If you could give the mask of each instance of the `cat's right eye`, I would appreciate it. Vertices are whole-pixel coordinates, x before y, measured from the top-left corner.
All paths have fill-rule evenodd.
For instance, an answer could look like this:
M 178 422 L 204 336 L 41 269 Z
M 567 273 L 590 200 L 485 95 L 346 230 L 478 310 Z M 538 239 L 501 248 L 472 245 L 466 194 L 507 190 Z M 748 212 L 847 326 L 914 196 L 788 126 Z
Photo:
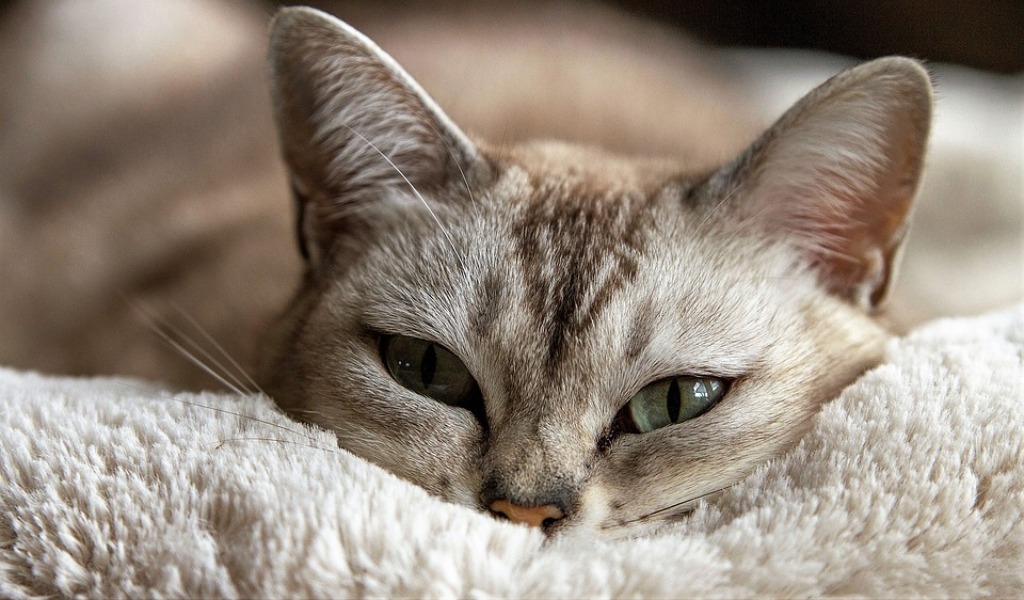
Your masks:
M 700 416 L 720 400 L 727 390 L 727 382 L 717 377 L 679 376 L 654 382 L 642 389 L 633 396 L 622 411 L 622 416 L 636 433 L 645 433 Z
M 404 387 L 416 393 L 449 405 L 463 407 L 476 413 L 480 403 L 480 393 L 476 382 L 464 364 L 451 352 L 439 344 L 416 338 L 396 335 L 383 337 L 381 343 L 381 353 L 384 364 L 393 378 Z

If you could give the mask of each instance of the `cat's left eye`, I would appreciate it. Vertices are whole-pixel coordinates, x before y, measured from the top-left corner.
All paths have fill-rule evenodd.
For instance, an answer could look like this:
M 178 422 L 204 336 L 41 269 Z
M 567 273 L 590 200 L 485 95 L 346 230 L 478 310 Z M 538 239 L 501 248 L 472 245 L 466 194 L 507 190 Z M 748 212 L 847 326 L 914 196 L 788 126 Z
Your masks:
M 727 388 L 727 382 L 717 377 L 680 376 L 658 381 L 647 386 L 634 395 L 623 410 L 622 416 L 635 432 L 645 433 L 697 417 L 708 410 L 724 396 Z
M 393 378 L 405 388 L 448 405 L 463 407 L 476 413 L 480 403 L 480 393 L 476 382 L 462 361 L 451 352 L 439 344 L 421 339 L 398 335 L 383 337 L 381 344 L 381 352 L 384 363 Z

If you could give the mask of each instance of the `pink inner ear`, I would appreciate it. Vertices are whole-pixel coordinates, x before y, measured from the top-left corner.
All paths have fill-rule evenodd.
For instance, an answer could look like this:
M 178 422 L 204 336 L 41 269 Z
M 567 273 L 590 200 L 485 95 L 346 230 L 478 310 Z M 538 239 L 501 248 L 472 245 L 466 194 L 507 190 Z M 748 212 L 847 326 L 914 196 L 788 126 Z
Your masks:
M 843 73 L 812 92 L 785 115 L 748 153 L 749 169 L 737 178 L 745 197 L 742 209 L 746 219 L 760 222 L 762 230 L 795 244 L 819 273 L 828 291 L 870 310 L 884 298 L 891 279 L 920 177 L 930 118 L 930 86 L 924 70 L 908 59 L 881 59 Z

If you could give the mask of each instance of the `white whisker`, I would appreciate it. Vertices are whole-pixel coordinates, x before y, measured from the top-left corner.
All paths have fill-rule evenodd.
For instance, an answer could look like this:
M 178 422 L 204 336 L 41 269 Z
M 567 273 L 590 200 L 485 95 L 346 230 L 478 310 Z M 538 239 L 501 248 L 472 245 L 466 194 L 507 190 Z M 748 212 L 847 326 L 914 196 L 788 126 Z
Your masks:
M 309 442 L 315 442 L 314 438 L 309 436 L 299 429 L 295 429 L 276 423 L 248 415 L 226 409 L 201 404 L 194 402 L 183 400 L 163 390 L 157 390 L 157 394 L 165 400 L 175 402 L 193 408 L 198 408 L 232 416 L 278 429 L 304 438 Z M 150 394 L 153 391 L 127 381 L 118 380 L 114 383 L 139 391 L 143 391 Z M 322 450 L 331 451 L 333 450 L 329 447 L 310 445 Z
M 342 455 L 335 449 L 327 448 L 312 444 L 288 440 L 273 438 L 250 437 L 248 438 L 231 438 L 212 443 L 209 445 L 216 445 L 218 449 L 225 444 L 233 442 L 273 442 L 283 444 L 287 444 L 306 447 L 325 452 L 334 455 Z
M 713 214 L 717 211 L 731 198 L 737 193 L 741 186 L 737 184 L 710 210 L 706 214 L 703 220 L 698 225 L 693 234 L 694 235 L 700 232 L 703 227 L 709 220 Z
M 431 127 L 437 136 L 443 143 L 450 158 L 452 159 L 459 171 L 464 184 L 464 186 L 470 199 L 470 204 L 475 205 L 476 203 L 474 195 L 465 172 L 458 157 L 455 153 L 442 132 L 432 125 Z
M 459 254 L 453 240 L 429 204 L 416 187 L 397 166 L 392 160 L 367 138 L 350 126 L 346 124 L 345 125 L 351 132 L 362 140 L 376 152 L 394 169 L 410 188 L 414 194 L 424 206 L 430 215 L 440 228 L 442 233 L 451 247 L 456 257 L 462 265 L 464 270 L 468 272 L 468 267 Z
M 219 374 L 188 350 L 165 333 L 161 331 L 156 331 L 164 340 L 168 344 L 196 366 L 204 371 L 223 385 L 239 395 L 248 395 L 252 393 L 239 388 L 225 377 Z
M 305 415 L 323 417 L 329 417 L 330 415 L 323 411 L 317 410 L 306 409 L 290 408 L 286 412 L 296 415 Z
M 210 375 L 226 387 L 241 395 L 257 393 L 250 389 L 234 375 L 219 361 L 182 331 L 167 320 L 154 313 L 138 303 L 133 306 L 149 327 L 166 343 L 199 368 Z M 165 328 L 178 337 L 180 341 L 171 336 Z M 186 343 L 193 349 L 186 348 L 182 342 Z M 214 368 L 220 369 L 219 374 Z M 211 365 L 201 359 L 206 359 Z
M 601 528 L 607 530 L 623 528 L 638 523 L 649 520 L 664 513 L 678 509 L 687 510 L 689 505 L 725 490 L 732 486 L 725 486 L 688 499 L 650 512 L 629 520 L 616 523 L 612 526 Z
M 248 373 L 199 323 L 178 305 L 172 302 L 172 307 L 188 321 L 190 325 L 202 335 L 229 363 L 251 386 L 251 389 L 254 389 L 264 396 L 268 396 L 264 391 Z

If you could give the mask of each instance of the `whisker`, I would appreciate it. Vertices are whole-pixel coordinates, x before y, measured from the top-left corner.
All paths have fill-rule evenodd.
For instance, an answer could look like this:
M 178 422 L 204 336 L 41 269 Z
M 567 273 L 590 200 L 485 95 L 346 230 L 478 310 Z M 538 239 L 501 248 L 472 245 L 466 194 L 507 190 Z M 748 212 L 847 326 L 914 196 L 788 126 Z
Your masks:
M 468 267 L 465 262 L 459 254 L 453 240 L 429 204 L 416 187 L 397 166 L 393 161 L 368 139 L 349 125 L 344 124 L 351 132 L 362 140 L 376 152 L 394 169 L 410 188 L 414 194 L 423 205 L 441 230 L 452 249 L 456 257 L 462 264 L 464 270 L 468 272 Z
M 505 121 L 496 154 L 499 157 L 507 156 L 511 153 L 511 149 L 514 144 L 510 134 L 512 127 L 512 120 L 509 116 Z
M 461 177 L 468 195 L 469 195 L 471 205 L 475 205 L 476 203 L 474 195 L 465 172 L 457 156 L 448 142 L 445 135 L 434 126 L 430 125 L 431 128 L 444 145 L 449 156 L 453 161 L 460 172 Z
M 719 202 L 706 213 L 703 220 L 698 225 L 694 232 L 694 236 L 701 231 L 704 226 L 710 219 L 713 214 L 718 210 L 730 199 L 738 192 L 741 186 L 737 183 L 731 191 L 724 196 Z
M 469 183 L 466 175 L 464 170 L 458 160 L 455 160 L 456 165 L 460 172 L 461 177 L 468 195 L 469 195 L 471 205 L 475 205 L 476 201 L 471 187 Z M 445 143 L 446 147 L 451 154 L 452 152 L 450 148 L 447 143 Z
M 244 382 L 240 380 L 236 374 L 230 372 L 218 359 L 211 355 L 209 351 L 201 347 L 198 343 L 176 326 L 169 323 L 165 326 L 178 336 L 181 341 L 198 353 L 197 359 L 204 359 L 209 361 L 211 368 L 215 367 L 219 372 L 223 379 L 230 380 L 234 385 L 234 389 L 240 389 L 246 394 L 255 394 L 256 391 L 248 387 Z
M 182 331 L 167 320 L 155 314 L 138 302 L 133 306 L 153 332 L 162 338 L 165 343 L 224 386 L 240 395 L 246 395 L 256 393 L 249 389 L 238 378 L 230 373 L 220 362 Z M 212 367 L 203 361 L 194 351 L 212 363 Z M 187 349 L 181 342 L 191 345 L 192 350 Z M 176 334 L 181 341 L 176 340 L 170 333 Z M 220 368 L 222 373 L 216 372 L 213 367 Z
M 164 338 L 165 342 L 191 362 L 229 389 L 239 395 L 248 395 L 247 392 L 237 387 L 212 369 L 181 345 L 162 332 L 157 333 Z
M 270 397 L 265 392 L 248 373 L 200 324 L 176 303 L 171 302 L 171 306 L 189 322 L 189 324 L 205 338 L 253 388 L 261 394 Z
M 175 402 L 193 408 L 198 408 L 232 416 L 264 425 L 295 435 L 303 437 L 310 441 L 314 439 L 300 429 L 292 428 L 266 420 L 226 409 L 206 405 L 181 399 L 163 390 L 157 390 L 156 393 L 165 400 Z M 148 390 L 139 385 L 135 385 L 130 382 L 121 380 L 117 380 L 115 383 L 132 389 L 136 391 L 144 391 L 151 394 L 153 390 Z M 323 450 L 329 450 L 330 448 L 321 446 L 311 445 L 311 447 L 316 447 Z
M 733 486 L 725 486 L 706 493 L 670 505 L 645 514 L 630 520 L 616 523 L 614 527 L 605 527 L 604 529 L 612 529 L 625 527 L 630 525 L 649 520 L 666 512 L 672 511 L 691 503 L 697 502 L 708 497 L 721 492 Z
M 325 412 L 320 410 L 304 409 L 294 408 L 290 408 L 285 411 L 288 413 L 299 414 L 313 416 L 326 417 L 330 416 Z
M 239 395 L 247 395 L 249 394 L 219 374 L 203 362 L 191 352 L 164 332 L 158 329 L 153 330 L 162 338 L 164 342 L 194 365 L 205 372 L 227 388 Z
M 274 442 L 282 444 L 287 444 L 307 447 L 312 449 L 326 452 L 333 455 L 342 455 L 335 449 L 327 448 L 307 443 L 299 442 L 291 440 L 283 440 L 275 438 L 253 437 L 245 438 L 231 438 L 210 443 L 206 445 L 216 446 L 219 449 L 226 444 L 234 442 Z

